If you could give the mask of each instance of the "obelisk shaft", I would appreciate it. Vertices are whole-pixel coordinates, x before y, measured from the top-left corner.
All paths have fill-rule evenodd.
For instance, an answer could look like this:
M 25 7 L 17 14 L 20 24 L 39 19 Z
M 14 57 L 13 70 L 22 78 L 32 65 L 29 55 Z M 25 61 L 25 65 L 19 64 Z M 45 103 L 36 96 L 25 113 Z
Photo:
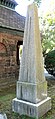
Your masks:
M 47 85 L 44 75 L 44 66 L 42 52 L 40 36 L 39 26 L 38 17 L 37 6 L 33 3 L 32 5 L 28 6 L 28 8 L 26 22 L 24 34 L 24 38 L 23 47 L 21 63 L 20 69 L 19 80 L 17 82 L 17 90 L 16 97 L 17 98 L 13 99 L 13 111 L 15 111 L 21 114 L 25 114 L 31 116 L 36 116 L 37 118 L 41 116 L 47 112 L 51 107 L 51 98 L 47 97 Z
M 45 80 L 44 73 L 43 57 L 42 54 L 41 41 L 40 36 L 39 25 L 38 18 L 37 7 L 35 5 L 31 5 L 28 7 L 28 11 L 27 16 L 25 29 L 24 36 L 23 51 L 21 65 L 20 71 L 20 75 L 19 79 L 20 81 L 33 82 L 31 83 L 35 82 L 33 83 L 40 82 L 41 82 Z

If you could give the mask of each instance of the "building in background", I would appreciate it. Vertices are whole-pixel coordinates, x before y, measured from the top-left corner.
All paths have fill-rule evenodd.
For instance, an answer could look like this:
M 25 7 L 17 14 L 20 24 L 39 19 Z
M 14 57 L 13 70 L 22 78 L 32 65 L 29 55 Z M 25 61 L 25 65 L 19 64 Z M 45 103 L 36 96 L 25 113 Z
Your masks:
M 8 85 L 8 83 L 14 83 L 18 76 L 19 60 L 19 48 L 21 44 L 22 46 L 23 40 L 24 29 L 25 21 L 25 17 L 22 16 L 15 11 L 15 7 L 17 6 L 17 2 L 16 4 L 15 0 L 0 0 L 0 86 L 5 85 L 5 84 Z

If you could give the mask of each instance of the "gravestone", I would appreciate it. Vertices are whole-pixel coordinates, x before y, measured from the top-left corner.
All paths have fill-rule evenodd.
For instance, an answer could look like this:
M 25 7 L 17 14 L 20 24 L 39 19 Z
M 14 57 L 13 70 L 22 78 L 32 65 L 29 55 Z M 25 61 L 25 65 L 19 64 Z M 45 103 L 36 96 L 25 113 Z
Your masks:
M 7 118 L 6 114 L 4 114 L 0 113 L 0 119 L 7 119 Z
M 12 104 L 12 109 L 14 112 L 18 112 L 20 115 L 25 114 L 23 115 L 28 115 L 33 117 L 37 117 L 37 119 L 43 115 L 49 110 L 51 109 L 51 98 L 49 97 L 47 97 L 47 83 L 44 76 L 44 66 L 42 52 L 40 36 L 39 26 L 38 17 L 37 7 L 34 2 L 33 4 L 29 5 L 28 7 L 26 21 L 24 34 L 24 38 L 23 47 L 21 63 L 20 70 L 19 80 L 17 82 L 17 88 L 16 97 L 17 98 L 13 99 Z

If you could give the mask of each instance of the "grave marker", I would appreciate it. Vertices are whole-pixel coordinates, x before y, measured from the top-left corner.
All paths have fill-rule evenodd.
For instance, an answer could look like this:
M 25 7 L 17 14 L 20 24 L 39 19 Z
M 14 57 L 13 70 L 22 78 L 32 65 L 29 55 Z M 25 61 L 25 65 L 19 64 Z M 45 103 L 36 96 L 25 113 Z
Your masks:
M 47 112 L 47 111 L 51 109 L 51 98 L 49 97 L 47 97 L 47 83 L 44 76 L 44 66 L 42 52 L 40 36 L 39 26 L 38 17 L 37 7 L 34 2 L 33 4 L 29 5 L 28 8 L 26 20 L 24 35 L 24 40 L 23 47 L 22 58 L 21 62 L 20 71 L 19 80 L 17 82 L 17 94 L 15 99 L 13 99 L 12 103 L 12 107 L 13 111 L 20 113 L 18 114 L 23 114 L 28 115 L 33 117 L 37 117 L 37 119 Z
M 4 113 L 0 113 L 0 119 L 7 119 L 7 117 L 5 113 L 3 114 Z

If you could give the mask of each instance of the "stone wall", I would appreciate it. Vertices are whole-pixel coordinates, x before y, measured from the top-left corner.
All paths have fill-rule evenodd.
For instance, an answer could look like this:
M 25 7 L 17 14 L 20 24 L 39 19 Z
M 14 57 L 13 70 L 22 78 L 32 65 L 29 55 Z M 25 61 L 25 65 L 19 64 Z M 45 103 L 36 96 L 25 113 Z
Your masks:
M 7 84 L 12 82 L 16 82 L 17 78 L 18 78 L 19 70 L 19 65 L 17 65 L 17 45 L 18 41 L 22 41 L 23 40 L 23 36 L 19 36 L 19 32 L 18 34 L 14 34 L 13 30 L 12 33 L 10 30 L 10 33 L 8 29 L 5 33 L 3 30 L 3 33 L 1 29 L 0 36 L 0 85 L 6 85 L 4 84 L 8 85 Z

